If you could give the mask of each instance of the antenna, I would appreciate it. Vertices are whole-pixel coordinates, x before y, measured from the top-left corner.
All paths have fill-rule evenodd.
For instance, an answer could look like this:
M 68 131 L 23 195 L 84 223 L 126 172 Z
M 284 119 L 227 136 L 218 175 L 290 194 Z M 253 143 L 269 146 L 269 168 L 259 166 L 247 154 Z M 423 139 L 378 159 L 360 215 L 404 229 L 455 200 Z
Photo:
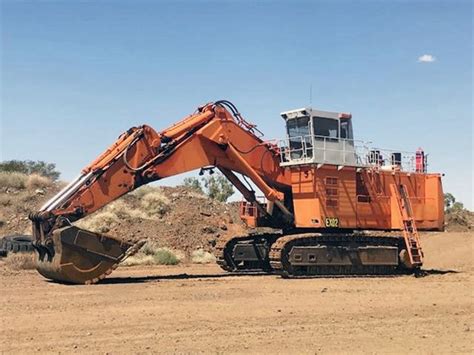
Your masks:
M 310 91 L 309 95 L 310 93 L 309 97 L 310 95 L 309 99 L 310 107 L 312 107 L 312 84 L 310 84 Z

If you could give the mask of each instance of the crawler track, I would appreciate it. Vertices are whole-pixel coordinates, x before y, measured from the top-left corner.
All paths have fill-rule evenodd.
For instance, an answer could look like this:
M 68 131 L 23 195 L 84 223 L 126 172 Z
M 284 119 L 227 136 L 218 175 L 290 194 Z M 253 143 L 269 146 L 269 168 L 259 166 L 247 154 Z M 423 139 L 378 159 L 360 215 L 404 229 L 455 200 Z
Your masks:
M 352 276 L 363 276 L 390 275 L 402 273 L 406 273 L 406 269 L 402 269 L 399 265 L 365 265 L 361 263 L 356 251 L 358 247 L 378 247 L 397 248 L 397 252 L 400 247 L 400 238 L 391 236 L 373 236 L 350 234 L 303 234 L 287 236 L 278 239 L 272 246 L 269 254 L 270 264 L 273 270 L 279 273 L 284 277 L 312 277 L 323 276 L 327 277 Z M 332 248 L 337 252 L 341 247 L 348 251 L 349 255 L 353 249 L 356 257 L 351 258 L 352 263 L 349 265 L 320 265 L 294 265 L 290 259 L 289 255 L 293 247 L 314 247 L 316 246 Z
M 223 270 L 231 272 L 240 271 L 272 271 L 269 263 L 268 254 L 271 244 L 282 234 L 270 233 L 266 233 L 264 234 L 252 235 L 234 236 L 219 239 L 219 240 L 216 246 L 216 251 L 217 263 Z M 266 251 L 259 260 L 245 261 L 237 261 L 234 254 L 234 249 L 238 244 L 265 245 Z
M 216 246 L 217 262 L 224 270 L 232 272 L 241 271 L 241 272 L 254 271 L 276 272 L 285 277 L 299 278 L 308 277 L 333 277 L 394 275 L 415 271 L 404 268 L 399 262 L 398 255 L 404 247 L 403 240 L 397 233 L 359 233 L 338 234 L 322 233 L 310 233 L 287 235 L 269 233 L 265 234 L 236 236 L 220 240 Z M 295 262 L 290 255 L 297 250 L 304 253 L 319 253 L 318 258 L 322 257 L 325 261 L 313 262 Z M 240 257 L 238 252 L 255 249 L 259 259 L 251 256 L 247 259 Z

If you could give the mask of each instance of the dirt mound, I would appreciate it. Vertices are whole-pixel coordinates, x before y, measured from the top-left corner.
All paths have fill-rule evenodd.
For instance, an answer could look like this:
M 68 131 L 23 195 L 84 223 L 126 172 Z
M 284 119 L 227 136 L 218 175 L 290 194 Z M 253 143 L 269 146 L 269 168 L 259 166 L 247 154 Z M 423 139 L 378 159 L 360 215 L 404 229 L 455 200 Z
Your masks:
M 465 209 L 455 210 L 447 212 L 445 216 L 446 226 L 446 230 L 450 232 L 465 232 L 472 231 L 474 226 L 474 213 Z
M 115 201 L 102 209 L 78 222 L 79 226 L 87 229 L 125 238 L 146 239 L 158 245 L 185 252 L 188 256 L 195 250 L 201 249 L 212 251 L 218 238 L 232 234 L 240 234 L 245 231 L 245 227 L 240 220 L 236 204 L 228 204 L 213 200 L 187 187 L 157 187 L 145 186 Z M 31 234 L 31 225 L 27 215 L 31 212 L 38 210 L 43 203 L 57 193 L 63 184 L 50 182 L 39 187 L 35 185 L 29 188 L 25 184 L 0 187 L 0 236 L 17 233 L 22 234 Z
M 0 179 L 0 236 L 11 234 L 31 234 L 31 223 L 28 218 L 28 214 L 39 209 L 41 205 L 56 194 L 64 186 L 63 183 L 46 181 L 41 185 L 26 185 L 18 183 L 22 181 L 22 174 L 17 174 L 13 183 Z
M 164 187 L 160 188 L 145 186 L 125 196 L 109 205 L 104 209 L 80 222 L 79 226 L 111 235 L 136 239 L 146 239 L 159 245 L 186 252 L 188 254 L 194 250 L 201 249 L 212 251 L 218 239 L 231 234 L 242 234 L 246 229 L 240 220 L 236 206 L 213 200 L 187 187 Z

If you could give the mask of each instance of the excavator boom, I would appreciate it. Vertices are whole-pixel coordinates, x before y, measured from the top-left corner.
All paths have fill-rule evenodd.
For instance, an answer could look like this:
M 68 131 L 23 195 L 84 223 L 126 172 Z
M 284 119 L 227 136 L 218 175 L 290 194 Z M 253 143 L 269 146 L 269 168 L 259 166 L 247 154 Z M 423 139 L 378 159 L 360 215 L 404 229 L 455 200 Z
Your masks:
M 207 166 L 216 166 L 228 175 L 236 178 L 233 171 L 249 176 L 268 198 L 279 206 L 289 222 L 293 219 L 291 213 L 283 204 L 284 194 L 275 187 L 287 184 L 283 169 L 279 167 L 278 152 L 275 147 L 262 141 L 255 133 L 255 126 L 245 121 L 232 104 L 226 101 L 219 101 L 202 106 L 193 114 L 165 130 L 157 132 L 147 125 L 132 128 L 122 134 L 103 154 L 82 170 L 82 174 L 50 200 L 37 212 L 30 215 L 33 225 L 34 245 L 38 253 L 38 270 L 43 276 L 57 281 L 75 283 L 93 283 L 106 276 L 124 259 L 138 250 L 144 243 L 91 232 L 75 227 L 72 223 L 92 213 L 125 194 L 145 184 L 164 178 Z M 252 202 L 252 193 L 240 183 L 239 187 Z

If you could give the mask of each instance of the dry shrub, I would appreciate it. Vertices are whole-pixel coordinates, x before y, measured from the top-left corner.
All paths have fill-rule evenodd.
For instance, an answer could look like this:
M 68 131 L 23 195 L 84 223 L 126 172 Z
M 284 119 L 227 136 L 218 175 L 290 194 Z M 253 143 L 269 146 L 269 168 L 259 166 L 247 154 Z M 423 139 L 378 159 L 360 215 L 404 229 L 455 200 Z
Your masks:
M 180 261 L 176 255 L 173 251 L 167 248 L 158 248 L 153 256 L 154 260 L 157 265 L 175 265 L 179 263 Z
M 35 255 L 34 253 L 9 253 L 5 260 L 5 265 L 9 268 L 13 270 L 30 270 L 36 268 Z
M 0 188 L 4 187 L 9 188 L 24 189 L 26 186 L 28 180 L 28 176 L 24 174 L 16 172 L 0 172 Z
M 150 255 L 146 255 L 141 253 L 131 256 L 124 260 L 121 264 L 123 266 L 127 266 L 146 265 L 151 265 L 155 264 L 154 256 Z
M 77 222 L 76 225 L 81 228 L 94 232 L 101 233 L 105 233 L 110 230 L 112 225 L 118 223 L 120 219 L 118 218 L 116 214 L 106 211 L 102 211 L 104 212 L 99 212 L 88 217 L 82 220 Z
M 168 198 L 164 194 L 158 190 L 145 194 L 141 199 L 140 203 L 142 208 L 146 212 L 148 216 L 152 217 L 158 215 L 163 215 L 169 210 L 170 206 L 170 202 Z
M 101 210 L 77 222 L 76 225 L 81 228 L 100 233 L 105 233 L 112 229 L 113 225 L 125 220 L 148 219 L 148 215 L 141 210 L 135 209 L 123 200 L 119 199 L 106 206 Z
M 146 195 L 160 190 L 159 188 L 148 185 L 143 185 L 145 186 L 142 186 L 130 193 L 131 196 L 134 196 L 139 199 L 143 198 Z
M 141 248 L 140 253 L 141 253 L 145 255 L 153 256 L 159 248 L 158 243 L 156 242 L 151 241 L 147 241 L 145 245 Z
M 198 250 L 193 251 L 191 255 L 191 259 L 192 263 L 201 264 L 206 264 L 215 262 L 216 260 L 215 256 L 211 253 L 207 252 L 202 249 L 198 249 Z
M 138 253 L 126 259 L 121 264 L 125 266 L 146 265 L 175 265 L 179 263 L 184 256 L 184 254 L 179 252 L 174 251 L 170 249 L 162 247 L 157 247 L 157 243 L 147 243 Z
M 38 174 L 32 174 L 28 176 L 26 183 L 26 187 L 31 190 L 41 188 L 45 188 L 51 186 L 53 182 L 49 178 L 42 176 Z
M 127 203 L 122 200 L 117 200 L 112 203 L 106 207 L 106 211 L 114 214 L 120 219 L 146 219 L 147 215 L 141 211 L 130 207 Z

